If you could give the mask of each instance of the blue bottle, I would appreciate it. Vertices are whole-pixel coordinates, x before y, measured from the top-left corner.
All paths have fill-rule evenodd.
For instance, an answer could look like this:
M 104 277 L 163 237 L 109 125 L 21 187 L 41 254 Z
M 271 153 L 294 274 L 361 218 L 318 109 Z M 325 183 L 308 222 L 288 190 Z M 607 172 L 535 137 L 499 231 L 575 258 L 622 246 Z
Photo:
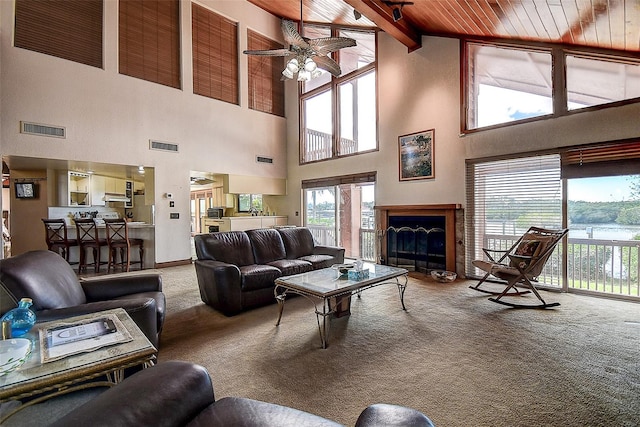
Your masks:
M 1 321 L 9 321 L 11 324 L 11 332 L 12 338 L 23 336 L 33 327 L 36 322 L 36 314 L 29 308 L 32 304 L 32 299 L 28 298 L 22 298 L 17 307 L 8 311 L 0 320 Z

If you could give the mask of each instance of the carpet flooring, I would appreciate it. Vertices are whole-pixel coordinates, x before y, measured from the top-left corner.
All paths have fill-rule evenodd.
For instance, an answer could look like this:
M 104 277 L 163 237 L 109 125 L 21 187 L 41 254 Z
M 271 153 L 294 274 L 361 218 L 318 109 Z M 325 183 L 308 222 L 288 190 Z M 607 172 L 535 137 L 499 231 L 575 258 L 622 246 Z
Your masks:
M 515 310 L 486 300 L 487 295 L 468 289 L 469 281 L 440 284 L 420 274 L 410 278 L 405 297 L 407 311 L 402 311 L 396 286 L 386 285 L 368 290 L 352 302 L 350 316 L 332 320 L 328 348 L 322 350 L 312 303 L 302 297 L 287 299 L 281 324 L 276 328 L 277 304 L 263 307 L 228 318 L 201 302 L 193 265 L 162 269 L 164 288 L 167 298 L 167 317 L 160 345 L 159 362 L 177 359 L 190 361 L 206 366 L 212 378 L 216 397 L 241 396 L 290 406 L 353 426 L 360 412 L 369 404 L 381 402 L 405 405 L 421 410 L 438 426 L 640 426 L 640 304 L 573 294 L 542 293 L 547 302 L 558 301 L 562 306 L 545 310 Z

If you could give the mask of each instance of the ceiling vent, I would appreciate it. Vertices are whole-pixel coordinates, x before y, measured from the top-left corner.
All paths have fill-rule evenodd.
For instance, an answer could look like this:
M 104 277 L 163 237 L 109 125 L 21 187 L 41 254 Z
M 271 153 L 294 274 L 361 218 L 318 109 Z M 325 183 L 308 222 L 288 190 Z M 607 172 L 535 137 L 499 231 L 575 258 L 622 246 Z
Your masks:
M 66 131 L 64 127 L 53 126 L 29 122 L 20 121 L 20 132 L 26 134 L 38 135 L 43 136 L 62 138 L 66 138 Z
M 273 162 L 273 158 L 268 157 L 264 156 L 256 156 L 256 161 L 259 163 L 265 163 L 272 164 Z
M 179 151 L 178 148 L 178 144 L 175 144 L 171 143 L 152 140 L 150 140 L 150 149 L 157 150 L 173 152 L 177 153 Z

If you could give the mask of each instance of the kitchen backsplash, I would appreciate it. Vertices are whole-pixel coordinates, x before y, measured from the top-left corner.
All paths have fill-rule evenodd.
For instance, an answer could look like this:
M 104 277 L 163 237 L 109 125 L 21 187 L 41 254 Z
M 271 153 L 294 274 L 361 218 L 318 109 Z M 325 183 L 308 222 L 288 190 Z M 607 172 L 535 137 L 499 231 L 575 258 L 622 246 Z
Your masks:
M 124 218 L 124 208 L 118 208 L 94 206 L 89 206 L 85 207 L 79 206 L 75 206 L 71 207 L 67 206 L 68 207 L 48 207 L 48 218 L 53 219 L 64 218 L 68 225 L 72 225 L 72 220 L 76 215 L 90 217 L 97 212 L 101 216 L 105 213 L 114 214 L 112 213 L 117 213 L 120 218 Z

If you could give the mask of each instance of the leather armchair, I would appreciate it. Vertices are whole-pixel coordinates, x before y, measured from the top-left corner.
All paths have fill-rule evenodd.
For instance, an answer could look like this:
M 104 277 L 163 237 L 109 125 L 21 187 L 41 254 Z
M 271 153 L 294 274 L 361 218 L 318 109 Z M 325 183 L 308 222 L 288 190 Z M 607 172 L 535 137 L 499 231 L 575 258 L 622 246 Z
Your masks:
M 165 297 L 162 291 L 162 282 L 161 275 L 157 273 L 145 273 L 132 275 L 100 276 L 88 279 L 79 280 L 75 272 L 60 255 L 46 250 L 39 250 L 0 260 L 0 280 L 7 294 L 17 302 L 24 297 L 32 298 L 37 321 L 49 321 L 116 308 L 123 308 L 140 328 L 154 346 L 158 349 L 159 339 L 165 317 Z

